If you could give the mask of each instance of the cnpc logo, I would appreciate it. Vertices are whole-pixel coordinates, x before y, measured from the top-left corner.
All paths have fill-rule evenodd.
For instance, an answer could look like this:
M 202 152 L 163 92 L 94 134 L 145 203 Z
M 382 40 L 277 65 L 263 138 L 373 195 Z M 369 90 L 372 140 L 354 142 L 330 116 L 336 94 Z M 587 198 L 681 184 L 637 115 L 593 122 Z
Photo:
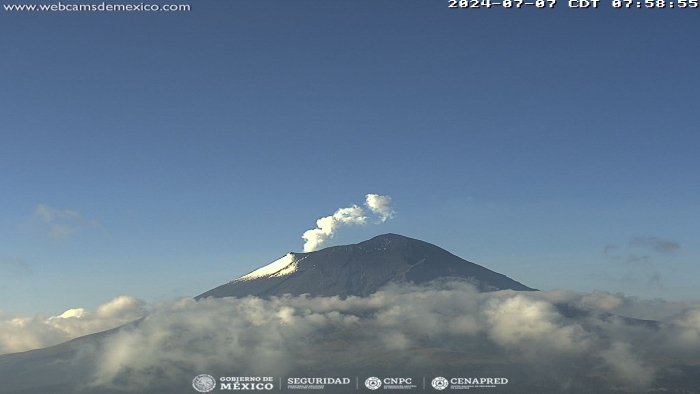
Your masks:
M 398 378 L 390 377 L 382 379 L 375 377 L 371 377 L 365 380 L 365 386 L 371 390 L 375 390 L 380 388 L 383 386 L 387 389 L 408 389 L 417 387 L 412 384 L 412 378 L 403 378 L 405 377 Z
M 381 388 L 382 384 L 381 380 L 377 377 L 371 377 L 365 380 L 365 386 L 371 390 L 375 390 Z

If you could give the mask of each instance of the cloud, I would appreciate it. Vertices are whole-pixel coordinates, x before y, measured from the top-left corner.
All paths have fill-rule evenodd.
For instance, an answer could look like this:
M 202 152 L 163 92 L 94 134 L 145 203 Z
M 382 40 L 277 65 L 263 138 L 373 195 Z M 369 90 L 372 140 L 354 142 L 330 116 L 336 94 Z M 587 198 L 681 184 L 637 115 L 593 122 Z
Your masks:
M 605 255 L 609 255 L 615 259 L 634 264 L 649 264 L 652 257 L 648 254 L 640 254 L 634 251 L 644 250 L 648 252 L 655 252 L 665 254 L 669 254 L 681 248 L 678 242 L 662 239 L 658 237 L 648 236 L 644 237 L 638 236 L 630 239 L 627 244 L 627 257 L 623 257 L 619 255 L 613 255 L 620 249 L 617 245 L 611 244 L 606 245 L 603 249 Z
M 644 255 L 640 256 L 635 254 L 631 254 L 626 257 L 625 263 L 629 264 L 645 266 L 649 266 L 652 264 L 650 256 L 646 255 Z
M 33 218 L 38 221 L 50 237 L 56 239 L 64 239 L 76 233 L 79 228 L 86 226 L 101 227 L 101 224 L 95 220 L 85 220 L 78 211 L 66 209 L 59 209 L 53 208 L 45 204 L 38 204 L 33 213 Z
M 700 303 L 675 303 L 659 300 L 641 301 L 633 297 L 603 292 L 581 293 L 566 291 L 528 292 L 502 291 L 480 294 L 471 284 L 463 282 L 442 282 L 425 285 L 393 284 L 368 297 L 334 297 L 286 296 L 263 299 L 254 297 L 193 300 L 189 298 L 146 306 L 131 297 L 120 297 L 90 311 L 75 307 L 56 317 L 3 321 L 0 337 L 5 345 L 7 328 L 15 324 L 15 348 L 24 339 L 24 347 L 68 338 L 135 318 L 145 313 L 146 317 L 117 331 L 89 350 L 95 357 L 90 363 L 95 370 L 80 375 L 80 383 L 89 382 L 89 391 L 180 392 L 171 388 L 188 388 L 194 375 L 205 372 L 217 376 L 328 376 L 354 374 L 369 367 L 377 375 L 386 368 L 386 373 L 465 373 L 493 374 L 511 379 L 522 392 L 580 392 L 582 387 L 592 392 L 663 390 L 670 379 L 693 381 L 695 370 L 675 367 L 694 363 L 700 356 Z M 663 317 L 662 323 L 651 324 L 619 317 L 623 312 L 632 317 Z
M 677 242 L 663 239 L 658 237 L 650 236 L 638 236 L 630 239 L 627 243 L 626 247 L 621 248 L 613 244 L 606 245 L 603 249 L 604 255 L 608 258 L 619 263 L 623 263 L 629 267 L 627 271 L 619 277 L 622 281 L 650 287 L 661 288 L 663 283 L 662 274 L 658 269 L 658 260 L 666 260 L 666 262 L 671 262 L 670 254 L 679 249 L 681 245 Z
M 33 276 L 33 266 L 23 259 L 19 258 L 4 258 L 0 257 L 0 291 L 5 291 L 9 288 L 15 286 L 20 285 L 19 279 Z
M 636 247 L 647 248 L 652 250 L 656 252 L 665 253 L 669 253 L 677 250 L 680 248 L 680 244 L 676 242 L 662 239 L 657 237 L 633 237 L 629 242 L 629 247 Z
M 526 296 L 521 294 L 502 300 L 494 299 L 486 310 L 487 320 L 491 327 L 489 334 L 492 340 L 503 346 L 513 346 L 528 352 L 546 351 L 580 353 L 587 349 L 590 345 L 587 335 L 581 327 L 575 324 L 565 324 L 563 317 L 559 314 L 551 303 L 539 300 L 534 301 Z
M 50 346 L 78 337 L 110 329 L 135 320 L 145 314 L 145 303 L 132 297 L 120 296 L 98 307 L 93 311 L 88 311 L 82 308 L 76 308 L 67 310 L 60 315 L 47 317 L 40 315 L 32 317 L 7 317 L 0 320 L 0 354 L 18 352 Z
M 391 365 L 422 370 L 433 364 L 437 368 L 457 368 L 459 353 L 475 360 L 501 359 L 500 372 L 521 370 L 542 374 L 542 379 L 556 379 L 565 386 L 594 375 L 599 376 L 604 387 L 639 389 L 651 387 L 658 377 L 669 373 L 663 363 L 654 363 L 659 356 L 684 352 L 687 357 L 700 357 L 700 309 L 690 309 L 658 327 L 647 326 L 591 309 L 595 305 L 610 310 L 639 307 L 641 303 L 625 296 L 600 292 L 586 294 L 562 291 L 521 293 L 510 291 L 479 293 L 470 284 L 455 282 L 424 286 L 392 285 L 368 297 L 279 297 L 266 300 L 255 297 L 195 300 L 187 299 L 159 305 L 140 324 L 122 330 L 107 341 L 93 380 L 93 386 L 142 391 L 182 379 L 182 371 L 206 371 L 245 376 L 283 376 L 304 371 L 319 374 L 350 370 L 371 359 L 374 366 Z M 578 317 L 566 316 L 559 311 L 562 303 L 578 313 Z M 666 309 L 664 302 L 645 306 Z
M 11 258 L 0 258 L 0 279 L 14 279 L 18 277 L 27 276 L 31 276 L 33 272 L 32 266 L 23 259 Z
M 40 204 L 35 208 L 34 215 L 42 220 L 47 223 L 51 223 L 58 220 L 81 221 L 82 219 L 80 214 L 76 211 L 65 209 L 67 210 L 61 210 L 52 208 L 44 204 Z
M 610 347 L 601 350 L 600 355 L 604 362 L 616 375 L 619 380 L 623 383 L 634 388 L 645 388 L 650 386 L 654 378 L 655 370 L 651 367 L 646 365 L 639 354 L 634 351 L 629 343 L 617 341 L 612 343 Z
M 606 245 L 603 250 L 605 255 L 610 254 L 616 251 L 618 247 L 616 245 L 610 244 L 608 245 Z
M 308 252 L 320 249 L 326 241 L 333 237 L 339 228 L 351 225 L 365 225 L 369 219 L 366 215 L 364 209 L 357 205 L 352 205 L 345 208 L 340 208 L 332 215 L 321 218 L 317 220 L 315 229 L 310 229 L 303 233 L 302 237 L 305 241 L 303 251 Z M 394 212 L 390 207 L 391 197 L 374 194 L 367 194 L 365 205 L 374 213 L 380 216 L 380 221 L 383 222 L 393 217 Z
M 647 284 L 652 287 L 662 288 L 662 278 L 660 272 L 656 271 L 649 275 L 649 278 Z

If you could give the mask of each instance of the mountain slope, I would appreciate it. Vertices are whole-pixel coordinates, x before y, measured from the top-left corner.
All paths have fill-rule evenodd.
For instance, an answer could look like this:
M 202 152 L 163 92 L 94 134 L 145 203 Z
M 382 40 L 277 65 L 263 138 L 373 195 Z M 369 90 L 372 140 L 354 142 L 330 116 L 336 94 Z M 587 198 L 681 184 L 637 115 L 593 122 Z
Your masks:
M 285 294 L 298 295 L 308 293 L 313 296 L 365 296 L 375 292 L 381 287 L 391 282 L 411 282 L 419 284 L 440 278 L 446 278 L 467 280 L 475 284 L 483 291 L 510 289 L 520 291 L 535 290 L 512 279 L 456 256 L 430 243 L 394 234 L 385 234 L 357 244 L 331 247 L 310 253 L 289 253 L 276 261 L 224 285 L 215 288 L 196 297 L 196 299 L 210 297 L 242 297 L 250 295 L 262 297 L 277 296 Z

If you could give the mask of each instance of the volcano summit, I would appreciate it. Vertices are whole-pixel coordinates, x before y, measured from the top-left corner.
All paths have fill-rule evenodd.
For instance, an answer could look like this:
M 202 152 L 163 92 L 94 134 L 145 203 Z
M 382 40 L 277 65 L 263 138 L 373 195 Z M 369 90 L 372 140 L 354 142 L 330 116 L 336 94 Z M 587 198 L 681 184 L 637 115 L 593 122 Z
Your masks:
M 483 291 L 505 290 L 528 291 L 535 290 L 505 276 L 456 256 L 430 243 L 395 234 L 385 234 L 357 244 L 329 247 L 318 251 L 306 253 L 289 253 L 274 262 L 230 282 L 199 295 L 197 299 L 209 297 L 244 297 L 250 295 L 260 297 L 280 296 L 284 294 L 299 295 L 308 293 L 312 296 L 366 296 L 375 292 L 385 285 L 391 283 L 409 283 L 422 284 L 437 279 L 462 280 L 470 282 Z

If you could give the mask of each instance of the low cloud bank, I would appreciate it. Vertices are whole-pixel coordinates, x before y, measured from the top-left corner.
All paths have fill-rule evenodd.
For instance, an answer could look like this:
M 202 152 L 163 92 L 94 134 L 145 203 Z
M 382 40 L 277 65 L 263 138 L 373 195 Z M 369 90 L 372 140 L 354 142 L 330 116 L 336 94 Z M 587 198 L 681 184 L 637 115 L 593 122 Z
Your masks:
M 95 355 L 95 370 L 88 387 L 146 392 L 178 382 L 184 388 L 195 372 L 226 376 L 285 376 L 296 372 L 314 376 L 337 373 L 351 374 L 362 367 L 400 366 L 419 375 L 429 370 L 443 371 L 448 367 L 474 371 L 474 365 L 491 365 L 491 370 L 522 385 L 513 371 L 525 371 L 522 375 L 545 382 L 556 382 L 557 392 L 577 392 L 595 382 L 605 389 L 635 390 L 660 389 L 670 381 L 688 381 L 677 365 L 697 363 L 700 358 L 700 304 L 647 301 L 604 292 L 578 293 L 565 291 L 527 292 L 506 291 L 479 293 L 472 285 L 462 282 L 441 282 L 425 286 L 391 285 L 368 297 L 282 297 L 266 300 L 255 297 L 193 300 L 187 299 L 153 305 L 144 319 L 106 338 Z M 3 350 L 22 343 L 42 344 L 83 334 L 100 327 L 120 324 L 145 312 L 144 303 L 122 296 L 91 312 L 76 309 L 48 319 L 35 318 L 23 320 L 23 330 L 15 329 L 12 340 L 2 337 Z M 615 314 L 622 312 L 637 318 L 663 318 L 659 323 L 624 318 Z M 3 321 L 3 331 L 15 322 Z
M 534 369 L 540 366 L 551 372 L 564 373 L 566 381 L 593 374 L 609 386 L 640 390 L 652 386 L 657 376 L 666 374 L 668 365 L 658 359 L 700 359 L 700 305 L 663 303 L 649 304 L 610 293 L 585 294 L 561 291 L 520 293 L 511 291 L 479 293 L 469 284 L 457 282 L 423 286 L 393 285 L 368 297 L 284 297 L 265 300 L 259 298 L 184 300 L 158 306 L 138 327 L 123 330 L 108 340 L 93 384 L 138 389 L 150 385 L 158 386 L 177 379 L 181 371 L 223 371 L 227 373 L 280 376 L 298 371 L 353 370 L 369 357 L 375 362 L 414 368 L 418 373 L 431 365 L 445 365 L 446 360 L 440 352 L 463 352 L 465 360 L 454 359 L 449 362 L 497 359 Z M 649 315 L 667 315 L 667 322 L 656 324 L 622 318 L 605 311 L 642 308 L 653 309 Z
M 138 319 L 146 314 L 145 303 L 132 297 L 126 296 L 121 296 L 99 306 L 93 311 L 89 311 L 82 308 L 70 309 L 57 316 L 49 316 L 39 315 L 32 317 L 9 317 L 3 318 L 0 314 L 0 354 L 19 352 L 46 347 L 58 344 L 74 338 L 111 329 Z

